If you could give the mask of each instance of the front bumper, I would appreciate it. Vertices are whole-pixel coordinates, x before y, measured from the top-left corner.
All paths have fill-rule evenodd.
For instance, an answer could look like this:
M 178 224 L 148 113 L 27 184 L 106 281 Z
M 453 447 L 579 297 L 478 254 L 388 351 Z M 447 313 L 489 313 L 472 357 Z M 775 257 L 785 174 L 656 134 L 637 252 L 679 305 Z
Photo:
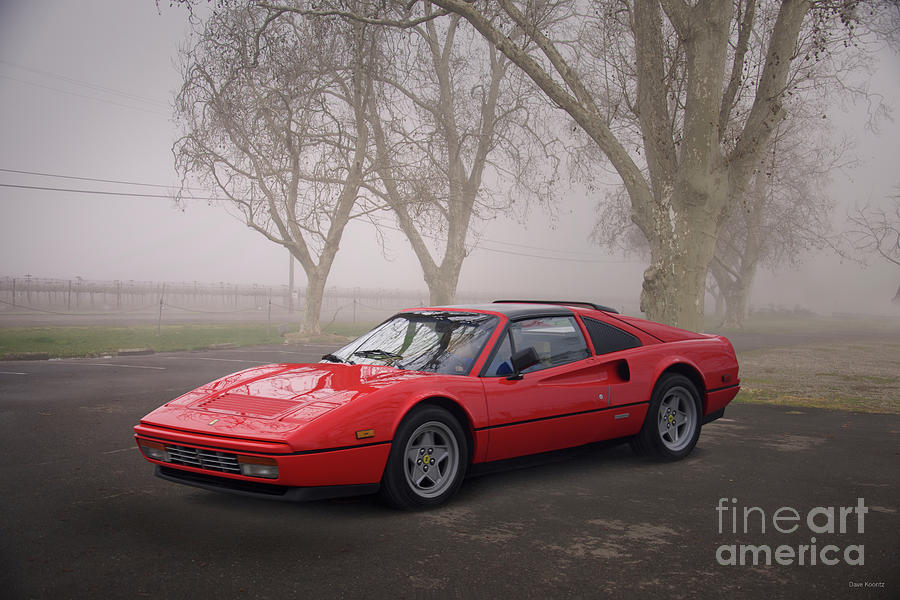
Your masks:
M 372 494 L 379 490 L 379 484 L 366 484 L 302 487 L 293 487 L 271 484 L 255 481 L 233 479 L 161 465 L 156 465 L 155 475 L 165 480 L 213 491 L 224 492 L 257 498 L 294 502 L 320 500 L 321 499 Z
M 289 500 L 308 500 L 320 498 L 371 493 L 378 490 L 390 450 L 390 442 L 363 444 L 346 447 L 296 452 L 285 442 L 270 442 L 213 436 L 165 428 L 143 423 L 134 428 L 136 441 L 145 440 L 168 447 L 173 446 L 179 447 L 180 455 L 193 451 L 204 456 L 214 455 L 217 460 L 211 463 L 205 459 L 195 462 L 158 460 L 147 455 L 141 447 L 144 458 L 157 466 L 157 476 L 167 480 L 212 490 L 230 492 L 259 497 Z M 234 471 L 232 458 L 238 455 L 263 458 L 276 461 L 278 469 L 277 478 L 249 477 Z

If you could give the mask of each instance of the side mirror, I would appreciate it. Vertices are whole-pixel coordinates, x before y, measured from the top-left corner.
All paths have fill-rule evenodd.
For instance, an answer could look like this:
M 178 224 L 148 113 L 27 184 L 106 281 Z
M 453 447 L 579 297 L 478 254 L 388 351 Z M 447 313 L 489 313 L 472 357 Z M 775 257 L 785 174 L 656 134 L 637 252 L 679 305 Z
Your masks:
M 533 346 L 528 347 L 513 354 L 510 359 L 513 369 L 513 373 L 506 378 L 509 380 L 517 380 L 522 378 L 522 371 L 536 364 L 540 361 L 538 354 Z

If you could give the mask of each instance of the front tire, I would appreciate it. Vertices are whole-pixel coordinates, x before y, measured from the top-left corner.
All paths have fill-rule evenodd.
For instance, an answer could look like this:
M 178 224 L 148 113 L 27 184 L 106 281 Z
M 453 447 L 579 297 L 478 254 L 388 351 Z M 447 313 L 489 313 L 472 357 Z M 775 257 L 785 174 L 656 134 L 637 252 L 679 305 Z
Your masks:
M 461 486 L 468 465 L 469 453 L 466 435 L 457 419 L 445 409 L 435 406 L 424 406 L 415 409 L 404 419 L 396 432 L 381 485 L 382 497 L 393 507 L 408 510 L 435 507 L 447 501 Z
M 685 376 L 674 373 L 663 374 L 652 392 L 650 406 L 641 431 L 632 441 L 632 446 L 638 454 L 649 454 L 664 460 L 677 460 L 685 457 L 693 450 L 699 438 L 702 412 L 700 396 L 693 382 Z

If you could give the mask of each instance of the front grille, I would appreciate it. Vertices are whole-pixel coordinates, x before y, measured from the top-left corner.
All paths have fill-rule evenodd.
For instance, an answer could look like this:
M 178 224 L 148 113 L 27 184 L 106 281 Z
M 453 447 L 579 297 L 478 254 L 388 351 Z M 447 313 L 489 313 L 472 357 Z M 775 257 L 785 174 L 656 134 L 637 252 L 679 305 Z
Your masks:
M 166 445 L 166 449 L 169 454 L 172 463 L 187 466 L 208 470 L 237 474 L 241 473 L 240 465 L 235 454 L 175 445 Z

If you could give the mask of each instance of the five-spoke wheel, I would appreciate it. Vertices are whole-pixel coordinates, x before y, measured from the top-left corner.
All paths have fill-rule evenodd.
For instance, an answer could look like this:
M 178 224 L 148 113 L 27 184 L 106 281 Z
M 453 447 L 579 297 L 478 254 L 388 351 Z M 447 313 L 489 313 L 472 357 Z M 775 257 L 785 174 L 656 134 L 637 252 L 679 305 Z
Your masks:
M 446 423 L 439 421 L 430 421 L 418 427 L 408 439 L 405 452 L 405 472 L 407 484 L 422 498 L 431 498 L 440 495 L 451 485 L 460 466 L 459 462 L 460 454 L 457 439 Z
M 690 444 L 694 433 L 697 428 L 697 405 L 690 391 L 680 386 L 675 386 L 669 388 L 661 402 L 657 413 L 658 417 L 658 431 L 662 444 L 671 451 L 677 452 Z
M 381 491 L 384 498 L 395 507 L 406 509 L 426 508 L 439 505 L 448 499 L 461 485 L 468 463 L 468 446 L 465 434 L 457 419 L 445 409 L 432 405 L 425 405 L 412 410 L 398 428 L 382 481 Z
M 696 444 L 700 434 L 700 397 L 694 384 L 685 376 L 674 373 L 667 373 L 661 377 L 654 389 L 646 418 L 642 430 L 632 441 L 632 445 L 639 454 L 652 454 L 665 459 L 679 459 L 690 453 Z

